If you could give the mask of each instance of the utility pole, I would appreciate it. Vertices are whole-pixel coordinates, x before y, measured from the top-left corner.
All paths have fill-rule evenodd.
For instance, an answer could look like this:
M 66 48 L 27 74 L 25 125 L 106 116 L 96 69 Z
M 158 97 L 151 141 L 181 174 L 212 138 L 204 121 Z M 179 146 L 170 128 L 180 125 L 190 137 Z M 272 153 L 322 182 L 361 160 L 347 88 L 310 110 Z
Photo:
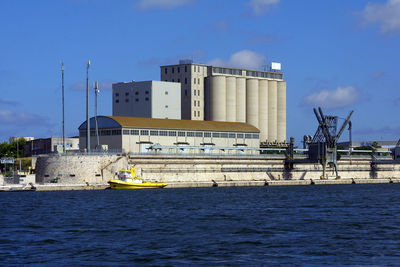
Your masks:
M 99 89 L 98 88 L 98 83 L 97 80 L 94 84 L 95 96 L 95 128 L 96 132 L 97 144 L 96 148 L 99 148 L 99 134 L 98 129 L 97 112 L 97 101 Z
M 89 73 L 90 61 L 89 59 L 87 63 L 86 74 L 86 112 L 87 131 L 87 140 L 86 138 L 87 151 L 89 154 L 90 150 L 90 127 L 89 108 Z
M 63 153 L 67 152 L 66 151 L 65 138 L 65 118 L 64 101 L 64 64 L 65 63 L 61 62 L 62 81 L 62 131 L 63 149 Z

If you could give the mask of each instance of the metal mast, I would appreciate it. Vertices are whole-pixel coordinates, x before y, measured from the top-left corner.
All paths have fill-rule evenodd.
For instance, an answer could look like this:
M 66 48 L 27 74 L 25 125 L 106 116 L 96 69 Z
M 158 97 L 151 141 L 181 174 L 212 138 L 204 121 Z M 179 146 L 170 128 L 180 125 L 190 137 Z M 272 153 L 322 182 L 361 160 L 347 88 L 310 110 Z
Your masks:
M 97 80 L 94 84 L 95 96 L 95 128 L 96 132 L 97 144 L 96 148 L 100 147 L 99 146 L 99 134 L 98 129 L 97 112 L 97 99 L 99 90 L 98 88 L 98 84 Z
M 87 152 L 90 152 L 90 128 L 89 109 L 89 73 L 90 61 L 89 59 L 87 63 L 86 74 L 86 112 L 87 131 L 87 140 L 86 138 L 87 144 Z
M 65 63 L 61 62 L 62 81 L 62 130 L 63 148 L 63 153 L 67 152 L 66 151 L 65 140 L 65 118 L 64 101 L 64 64 Z

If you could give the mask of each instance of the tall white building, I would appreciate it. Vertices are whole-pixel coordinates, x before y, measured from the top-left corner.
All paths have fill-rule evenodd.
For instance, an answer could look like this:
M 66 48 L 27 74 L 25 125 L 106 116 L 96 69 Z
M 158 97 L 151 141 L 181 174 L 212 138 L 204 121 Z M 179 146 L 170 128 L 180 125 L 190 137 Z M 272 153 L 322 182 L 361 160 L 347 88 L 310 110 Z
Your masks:
M 113 116 L 138 117 L 152 118 L 169 119 L 181 119 L 181 85 L 176 82 L 150 81 L 135 82 L 128 82 L 116 83 L 112 85 L 113 97 Z
M 260 129 L 260 141 L 277 142 L 284 142 L 286 139 L 286 83 L 283 79 L 283 73 L 279 71 L 264 71 L 222 67 L 208 66 L 201 64 L 196 64 L 189 60 L 181 60 L 178 65 L 161 66 L 161 81 L 181 82 L 181 99 L 182 119 L 239 122 L 244 122 L 254 126 Z

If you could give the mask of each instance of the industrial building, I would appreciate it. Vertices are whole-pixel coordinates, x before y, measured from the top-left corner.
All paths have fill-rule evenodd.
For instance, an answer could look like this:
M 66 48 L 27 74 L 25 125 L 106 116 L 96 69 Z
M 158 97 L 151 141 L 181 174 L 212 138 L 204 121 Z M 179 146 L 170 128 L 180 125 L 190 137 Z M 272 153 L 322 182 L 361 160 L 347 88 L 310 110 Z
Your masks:
M 113 97 L 112 111 L 113 116 L 140 117 L 152 118 L 175 119 L 181 119 L 181 83 L 157 81 L 147 81 L 137 82 L 133 81 L 131 82 L 126 82 L 116 83 L 112 85 Z
M 127 153 L 167 152 L 176 153 L 228 153 L 232 154 L 253 153 L 249 148 L 259 148 L 259 130 L 255 127 L 245 123 L 233 122 L 200 121 L 188 120 L 160 119 L 131 117 L 107 116 L 97 116 L 99 145 L 110 150 L 117 150 Z M 79 142 L 82 148 L 86 147 L 86 140 L 87 126 L 86 121 L 79 126 Z M 96 148 L 95 118 L 90 118 L 91 138 L 91 149 Z
M 30 140 L 25 143 L 25 156 L 28 157 L 35 155 L 63 152 L 63 137 L 52 137 L 50 138 L 42 138 Z M 65 142 L 66 146 L 65 151 L 79 151 L 79 137 L 71 137 L 69 138 L 65 138 Z
M 286 138 L 286 83 L 283 79 L 283 74 L 280 70 L 280 64 L 274 63 L 279 66 L 269 71 L 248 70 L 244 69 L 209 66 L 201 64 L 196 64 L 189 60 L 181 60 L 178 65 L 161 66 L 161 81 L 177 82 L 181 83 L 181 105 L 182 119 L 236 122 L 247 123 L 255 127 L 260 129 L 260 142 L 277 143 L 285 142 Z

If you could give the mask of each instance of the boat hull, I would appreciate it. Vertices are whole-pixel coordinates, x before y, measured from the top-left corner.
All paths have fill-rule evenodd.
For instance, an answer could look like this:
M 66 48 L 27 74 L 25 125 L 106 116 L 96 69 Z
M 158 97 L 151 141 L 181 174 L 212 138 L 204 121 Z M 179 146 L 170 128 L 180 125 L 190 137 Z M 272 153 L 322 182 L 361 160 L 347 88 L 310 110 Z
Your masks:
M 148 182 L 138 183 L 126 182 L 119 180 L 117 180 L 113 179 L 107 182 L 110 184 L 110 189 L 142 189 L 161 188 L 162 188 L 168 185 L 165 183 L 158 183 Z

